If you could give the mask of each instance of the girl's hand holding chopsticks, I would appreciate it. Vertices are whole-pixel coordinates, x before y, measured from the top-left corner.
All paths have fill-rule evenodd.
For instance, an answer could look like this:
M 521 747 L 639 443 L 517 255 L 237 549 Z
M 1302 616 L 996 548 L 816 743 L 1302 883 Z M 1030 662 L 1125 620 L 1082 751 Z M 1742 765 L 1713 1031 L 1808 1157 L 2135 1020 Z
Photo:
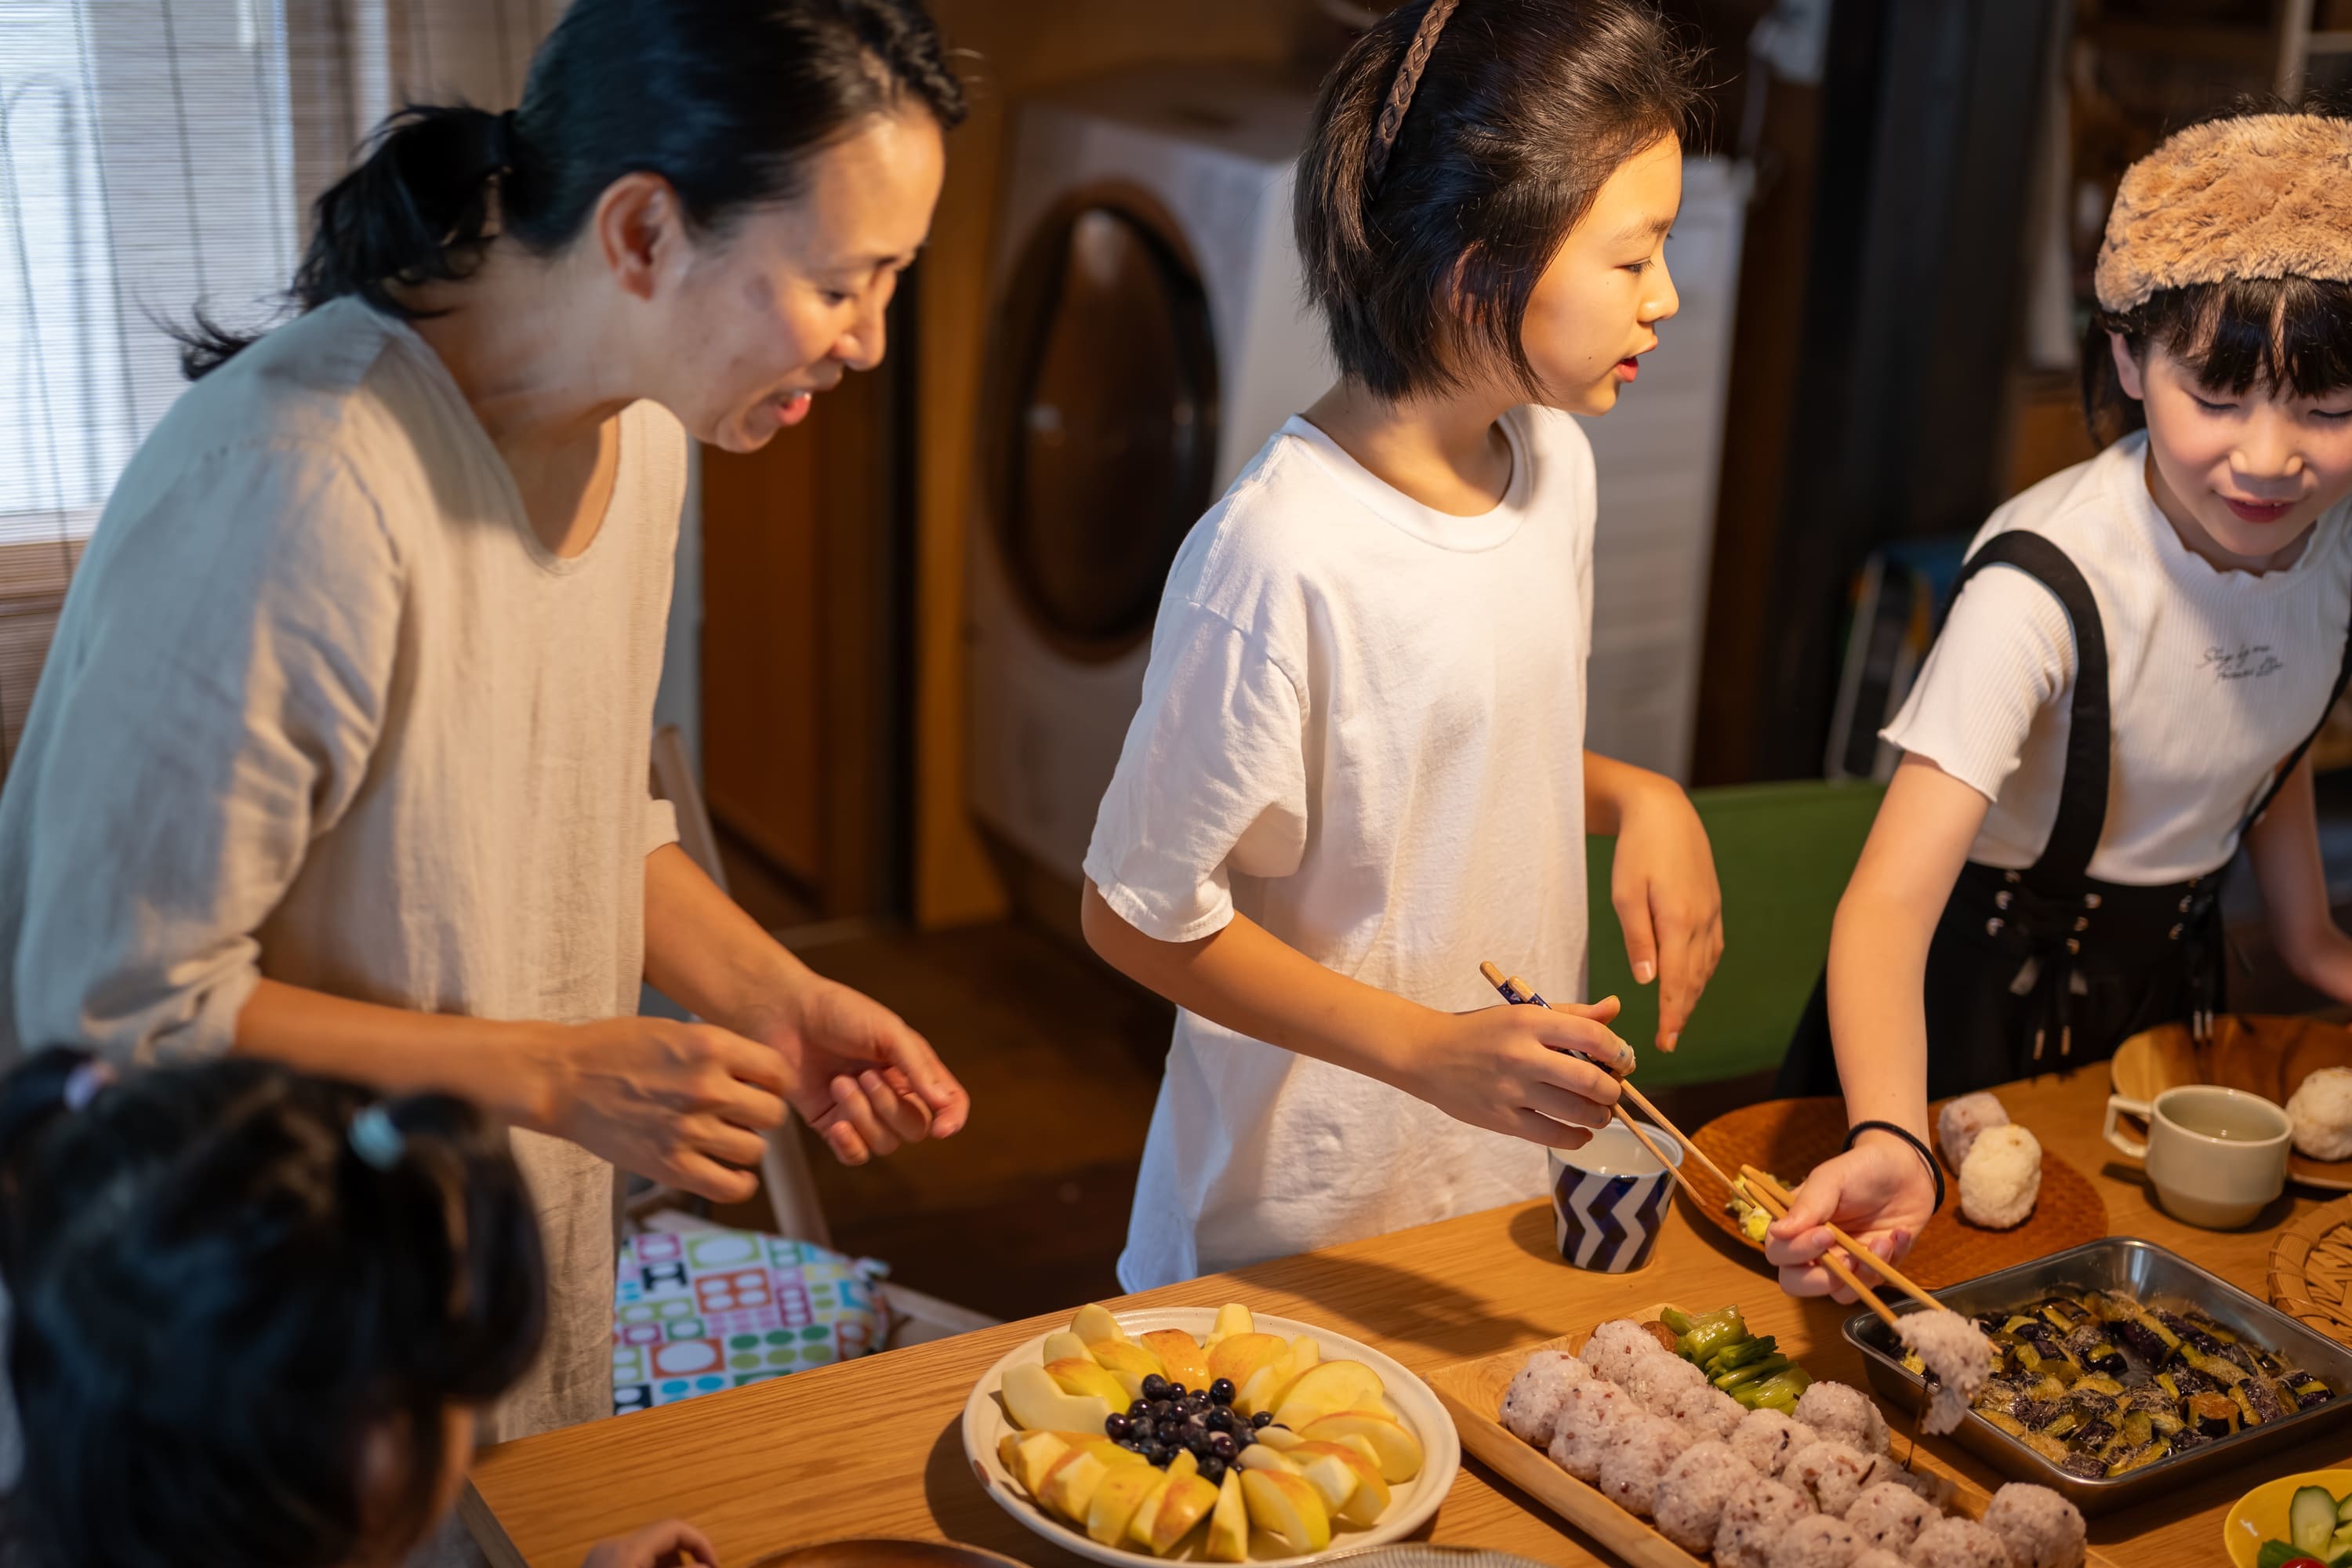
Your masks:
M 1839 1225 L 1878 1258 L 1899 1262 L 1933 1215 L 1934 1189 L 1916 1152 L 1897 1140 L 1866 1132 L 1852 1150 L 1817 1166 L 1792 1195 L 1788 1215 L 1767 1228 L 1765 1256 L 1778 1269 L 1781 1287 L 1794 1296 L 1828 1295 L 1845 1304 L 1856 1300 L 1855 1294 L 1822 1266 L 1820 1259 L 1838 1244 L 1826 1226 Z
M 1426 1036 L 1392 1065 L 1388 1081 L 1462 1121 L 1557 1149 L 1576 1149 L 1588 1142 L 1593 1130 L 1608 1125 L 1619 1096 L 1618 1076 L 1632 1069 L 1633 1052 L 1605 1025 L 1614 1006 L 1562 1010 L 1500 1005 L 1437 1018 Z

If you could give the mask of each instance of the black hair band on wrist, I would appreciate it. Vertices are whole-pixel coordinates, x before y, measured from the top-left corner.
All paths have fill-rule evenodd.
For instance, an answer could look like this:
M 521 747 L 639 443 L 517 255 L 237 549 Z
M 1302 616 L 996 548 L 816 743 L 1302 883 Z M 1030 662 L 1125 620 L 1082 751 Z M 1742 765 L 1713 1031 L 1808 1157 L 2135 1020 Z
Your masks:
M 1860 1135 L 1866 1131 L 1876 1130 L 1893 1134 L 1912 1147 L 1924 1163 L 1934 1183 L 1935 1211 L 1940 1212 L 1947 1195 L 1946 1182 L 1938 1162 L 1927 1145 L 1915 1134 L 1901 1126 L 1884 1121 L 1867 1120 L 1852 1125 L 1846 1136 L 1843 1147 L 1850 1151 Z

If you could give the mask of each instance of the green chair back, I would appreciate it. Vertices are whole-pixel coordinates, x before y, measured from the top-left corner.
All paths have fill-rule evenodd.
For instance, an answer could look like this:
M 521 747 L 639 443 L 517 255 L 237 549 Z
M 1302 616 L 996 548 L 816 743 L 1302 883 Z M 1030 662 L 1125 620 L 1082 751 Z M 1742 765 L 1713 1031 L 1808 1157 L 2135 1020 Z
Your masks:
M 1879 784 L 1803 781 L 1693 791 L 1692 798 L 1709 836 L 1723 896 L 1726 952 L 1672 1055 L 1655 1051 L 1656 985 L 1634 986 L 1610 893 L 1615 839 L 1594 836 L 1588 840 L 1591 997 L 1617 994 L 1625 1003 L 1616 1031 L 1641 1053 L 1638 1081 L 1647 1089 L 1706 1083 L 1777 1069 L 1825 962 L 1832 920 L 1885 790 Z

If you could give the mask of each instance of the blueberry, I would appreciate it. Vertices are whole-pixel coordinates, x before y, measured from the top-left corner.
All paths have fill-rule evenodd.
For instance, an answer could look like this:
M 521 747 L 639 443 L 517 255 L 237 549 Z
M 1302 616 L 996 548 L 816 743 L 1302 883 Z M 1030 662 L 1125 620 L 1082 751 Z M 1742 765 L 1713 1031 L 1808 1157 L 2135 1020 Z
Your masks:
M 1211 1433 L 1208 1439 L 1210 1455 L 1222 1461 L 1231 1461 L 1240 1450 L 1232 1434 L 1228 1432 L 1219 1431 Z
M 1131 1426 L 1131 1418 L 1125 1415 L 1115 1413 L 1106 1418 L 1104 1425 L 1106 1435 L 1116 1441 L 1129 1437 Z
M 1237 1449 L 1246 1449 L 1256 1442 L 1255 1435 L 1248 1426 L 1244 1425 L 1236 1428 L 1233 1434 Z
M 1144 1445 L 1130 1437 L 1118 1441 L 1117 1445 L 1119 1448 L 1140 1455 L 1144 1452 Z
M 1167 1380 L 1160 1374 L 1155 1373 L 1147 1375 L 1141 1380 L 1140 1390 L 1141 1395 L 1146 1401 L 1156 1402 L 1171 1397 L 1171 1389 Z
M 1131 1418 L 1148 1415 L 1150 1406 L 1150 1401 L 1139 1398 L 1133 1401 L 1125 1413 Z
M 1128 1435 L 1139 1441 L 1150 1442 L 1157 1434 L 1157 1424 L 1147 1416 L 1133 1418 L 1129 1421 Z
M 1189 1392 L 1185 1385 L 1170 1381 L 1162 1380 L 1165 1391 L 1161 1397 L 1181 1402 L 1188 1396 Z
M 1200 1411 L 1192 1411 L 1182 1417 L 1181 1426 L 1187 1432 L 1210 1430 L 1210 1420 L 1208 1413 Z
M 1166 1468 L 1172 1460 L 1175 1451 L 1164 1443 L 1154 1441 L 1146 1444 L 1142 1451 L 1147 1462 L 1156 1467 Z
M 1148 1413 L 1150 1418 L 1157 1422 L 1166 1422 L 1178 1415 L 1177 1407 L 1172 1401 L 1162 1399 L 1152 1402 Z
M 1201 1479 L 1213 1485 L 1221 1484 L 1225 1476 L 1228 1466 L 1225 1460 L 1213 1455 L 1199 1460 L 1197 1473 Z
M 1182 1438 L 1183 1446 L 1198 1456 L 1205 1456 L 1212 1452 L 1214 1439 L 1219 1435 L 1197 1428 L 1187 1428 Z
M 1218 1406 L 1204 1414 L 1203 1422 L 1211 1431 L 1229 1433 L 1234 1429 L 1235 1418 L 1230 1408 L 1223 1406 Z
M 1208 1392 L 1211 1401 L 1217 1405 L 1231 1405 L 1238 1391 L 1231 1379 L 1220 1377 L 1212 1384 Z
M 1262 1411 L 1251 1417 L 1251 1426 L 1254 1430 L 1261 1430 L 1272 1424 L 1273 1416 L 1271 1412 Z

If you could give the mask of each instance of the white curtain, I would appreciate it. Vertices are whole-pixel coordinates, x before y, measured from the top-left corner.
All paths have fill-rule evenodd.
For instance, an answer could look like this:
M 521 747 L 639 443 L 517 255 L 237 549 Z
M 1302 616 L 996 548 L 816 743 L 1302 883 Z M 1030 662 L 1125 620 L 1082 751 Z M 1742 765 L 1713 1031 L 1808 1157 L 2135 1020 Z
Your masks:
M 404 101 L 466 101 L 498 110 L 517 101 L 530 51 L 560 13 L 562 0 L 0 0 L 0 768 L 13 751 L 67 582 L 121 467 L 184 387 L 173 344 L 158 322 L 186 320 L 198 304 L 228 326 L 253 326 L 276 316 L 300 250 L 310 201 L 344 169 L 366 132 Z

